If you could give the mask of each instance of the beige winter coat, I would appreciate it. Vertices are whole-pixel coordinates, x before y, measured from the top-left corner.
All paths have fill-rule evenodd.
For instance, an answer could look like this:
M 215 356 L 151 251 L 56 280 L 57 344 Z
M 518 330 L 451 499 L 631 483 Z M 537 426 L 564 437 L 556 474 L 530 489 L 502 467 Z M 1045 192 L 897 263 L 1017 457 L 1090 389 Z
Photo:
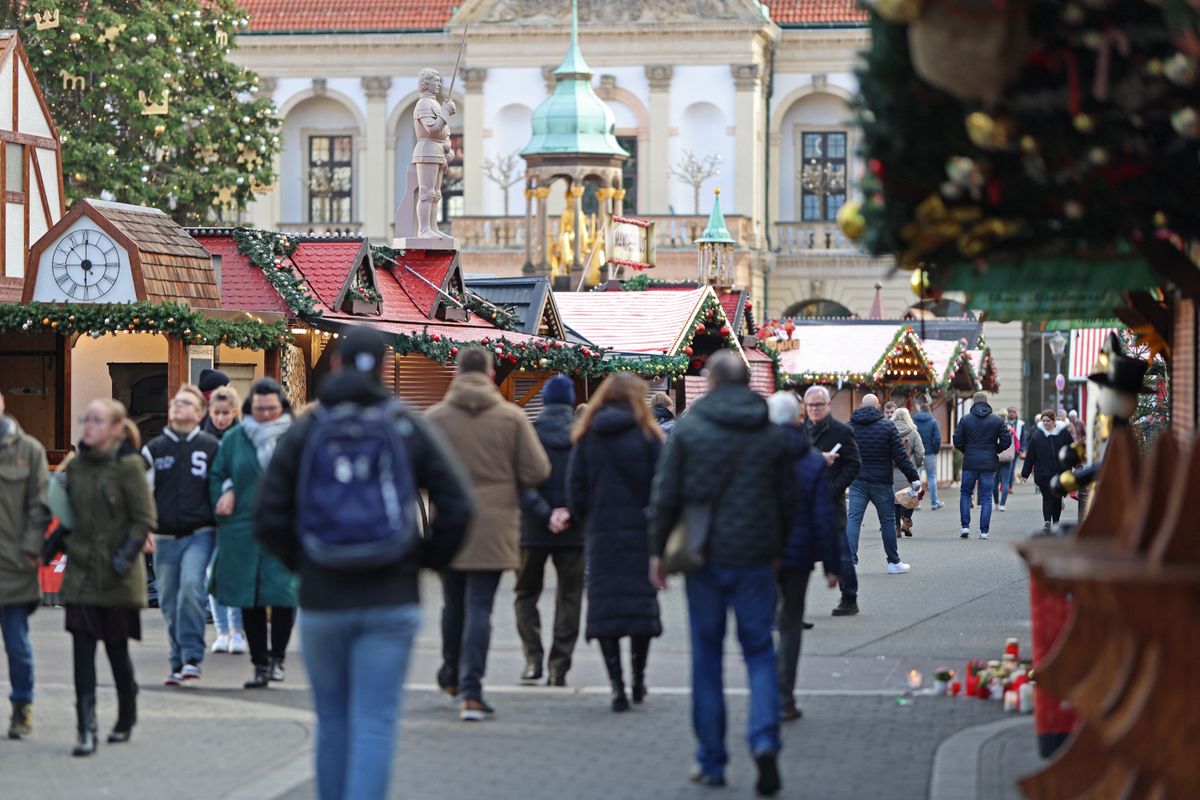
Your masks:
M 460 570 L 498 570 L 517 569 L 520 564 L 519 531 L 519 498 L 521 492 L 540 486 L 550 475 L 550 463 L 531 424 L 520 409 L 504 399 L 487 375 L 473 373 L 461 375 L 454 380 L 445 398 L 426 412 L 428 418 L 446 438 L 470 478 L 476 502 L 476 512 L 464 544 L 450 566 Z

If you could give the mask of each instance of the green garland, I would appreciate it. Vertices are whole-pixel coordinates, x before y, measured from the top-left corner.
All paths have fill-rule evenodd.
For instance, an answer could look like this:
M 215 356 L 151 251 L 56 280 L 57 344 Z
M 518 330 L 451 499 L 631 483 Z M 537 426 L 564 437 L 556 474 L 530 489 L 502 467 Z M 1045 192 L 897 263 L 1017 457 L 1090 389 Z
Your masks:
M 350 291 L 353 299 L 364 302 L 378 304 L 382 303 L 382 296 L 379 291 L 371 287 L 365 286 L 353 286 Z
M 283 299 L 290 313 L 300 318 L 321 316 L 321 312 L 318 308 L 304 281 L 297 275 L 289 260 L 296 250 L 299 243 L 298 237 L 271 231 L 236 227 L 233 232 L 233 239 L 239 252 L 261 271 Z
M 708 334 L 710 326 L 731 350 L 740 351 L 740 343 L 732 327 L 718 298 L 714 297 L 707 297 L 689 324 L 688 333 L 676 349 L 675 354 L 685 353 L 689 358 L 692 356 L 691 347 L 696 336 Z M 729 330 L 722 331 L 722 327 Z
M 777 381 L 783 389 L 818 384 L 824 385 L 840 381 L 844 385 L 863 387 L 880 386 L 892 359 L 904 339 L 909 338 L 920 359 L 921 364 L 931 372 L 927 357 L 911 327 L 904 327 L 898 330 L 883 353 L 877 360 L 868 373 L 811 372 L 782 374 Z M 935 383 L 898 381 L 892 386 L 908 386 L 926 388 L 936 384 L 936 375 Z
M 604 349 L 572 344 L 556 340 L 538 340 L 513 342 L 502 336 L 495 338 L 486 337 L 476 341 L 462 341 L 442 336 L 436 333 L 393 334 L 388 338 L 397 355 L 419 354 L 444 366 L 452 364 L 463 348 L 483 348 L 491 352 L 498 365 L 506 364 L 520 372 L 554 372 L 582 377 L 601 377 L 618 372 L 630 372 L 646 378 L 678 378 L 686 375 L 689 359 L 677 356 L 656 356 L 634 357 L 612 355 Z
M 653 278 L 643 271 L 636 276 L 623 282 L 621 287 L 626 291 L 645 291 L 655 287 L 688 287 L 699 288 L 700 284 L 695 281 L 684 280 L 676 281 Z M 592 291 L 603 291 L 604 284 L 600 283 Z
M 779 390 L 790 388 L 787 376 L 783 370 L 780 354 L 777 350 L 765 341 L 760 341 L 758 345 L 758 350 L 769 357 L 772 362 L 776 388 Z
M 0 305 L 0 333 L 55 333 L 60 335 L 85 334 L 97 338 L 105 334 L 132 333 L 159 333 L 172 336 L 194 345 L 225 345 L 242 349 L 279 350 L 292 340 L 286 323 L 234 322 L 209 318 L 182 303 L 170 302 L 154 304 L 145 302 L 125 304 L 55 304 L 41 303 Z
M 510 310 L 495 305 L 476 293 L 467 290 L 465 297 L 458 296 L 456 291 L 452 290 L 448 293 L 461 303 L 464 309 L 504 331 L 516 331 L 519 326 L 515 314 Z M 398 265 L 398 257 L 403 257 L 406 252 L 381 245 L 372 245 L 370 249 L 372 262 L 378 268 L 388 264 Z

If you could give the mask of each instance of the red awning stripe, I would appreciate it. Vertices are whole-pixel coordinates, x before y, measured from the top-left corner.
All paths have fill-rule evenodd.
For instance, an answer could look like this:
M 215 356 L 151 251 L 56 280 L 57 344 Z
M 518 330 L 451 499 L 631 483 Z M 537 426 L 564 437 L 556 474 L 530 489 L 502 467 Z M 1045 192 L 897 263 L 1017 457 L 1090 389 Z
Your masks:
M 1071 381 L 1086 381 L 1088 374 L 1090 374 L 1109 333 L 1118 330 L 1114 328 L 1089 328 L 1071 330 L 1068 370 L 1067 378 Z

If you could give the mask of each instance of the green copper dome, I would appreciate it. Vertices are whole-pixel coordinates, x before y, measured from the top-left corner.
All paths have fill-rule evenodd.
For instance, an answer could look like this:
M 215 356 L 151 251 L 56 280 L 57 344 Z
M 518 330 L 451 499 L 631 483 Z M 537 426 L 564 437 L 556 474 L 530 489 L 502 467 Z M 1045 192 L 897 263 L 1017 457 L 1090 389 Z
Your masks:
M 536 108 L 531 119 L 532 139 L 520 154 L 524 156 L 568 154 L 582 154 L 626 158 L 630 156 L 615 139 L 615 118 L 611 110 L 595 93 L 591 85 L 592 71 L 583 58 L 578 42 L 577 0 L 573 0 L 570 45 L 565 59 L 554 72 L 556 83 L 553 93 Z
M 719 200 L 720 188 L 714 190 L 714 201 L 707 227 L 699 238 L 695 240 L 697 244 L 707 243 L 724 244 L 737 244 L 728 229 Z

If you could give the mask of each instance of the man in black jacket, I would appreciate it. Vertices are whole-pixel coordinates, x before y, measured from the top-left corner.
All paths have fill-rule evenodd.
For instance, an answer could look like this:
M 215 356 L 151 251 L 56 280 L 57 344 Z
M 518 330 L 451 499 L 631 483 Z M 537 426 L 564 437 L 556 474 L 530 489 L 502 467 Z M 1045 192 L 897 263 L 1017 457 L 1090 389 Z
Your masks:
M 984 392 L 975 394 L 971 410 L 960 419 L 953 435 L 953 446 L 963 453 L 960 501 L 961 538 L 969 538 L 971 513 L 970 499 L 977 482 L 980 488 L 980 539 L 988 539 L 994 490 L 999 464 L 998 454 L 1006 450 L 1012 442 L 1012 436 L 1003 418 L 993 412 Z
M 805 392 L 804 403 L 808 419 L 807 426 L 812 446 L 823 453 L 831 485 L 837 526 L 840 532 L 841 568 L 839 572 L 841 595 L 840 604 L 831 612 L 835 617 L 858 614 L 857 598 L 858 582 L 854 560 L 846 535 L 846 491 L 861 471 L 862 463 L 856 438 L 850 426 L 835 420 L 830 413 L 831 395 L 824 386 L 812 386 Z
M 384 797 L 389 792 L 399 711 L 413 644 L 420 622 L 417 573 L 421 567 L 442 568 L 449 564 L 461 545 L 474 508 L 466 476 L 440 435 L 419 415 L 398 406 L 394 423 L 405 443 L 416 487 L 426 490 L 434 510 L 429 534 L 416 550 L 392 562 L 355 570 L 324 567 L 308 558 L 296 534 L 297 479 L 304 451 L 318 422 L 314 413 L 299 419 L 279 442 L 263 479 L 255 523 L 256 534 L 264 546 L 300 575 L 300 624 L 306 668 L 310 679 L 317 718 L 316 765 L 318 792 L 322 797 Z M 349 404 L 359 407 L 379 406 L 392 400 L 379 377 L 387 350 L 381 334 L 369 328 L 357 328 L 342 339 L 332 365 L 333 374 L 322 383 L 318 397 L 325 408 Z
M 850 484 L 847 523 L 847 537 L 853 558 L 856 563 L 860 532 L 867 505 L 874 504 L 878 515 L 887 562 L 887 574 L 903 574 L 911 571 L 911 566 L 901 561 L 898 552 L 895 524 L 895 509 L 893 483 L 893 463 L 911 483 L 911 488 L 915 492 L 921 489 L 919 474 L 905 450 L 896 426 L 880 412 L 878 398 L 872 394 L 865 394 L 862 399 L 860 407 L 852 414 L 850 423 L 858 443 L 862 466 L 859 476 Z
M 710 505 L 705 568 L 685 578 L 692 639 L 692 722 L 700 744 L 697 754 L 698 767 L 691 780 L 704 785 L 723 786 L 726 761 L 722 658 L 728 612 L 734 610 L 751 693 L 747 736 L 759 770 L 757 791 L 770 796 L 781 789 L 777 765 L 780 709 L 773 635 L 777 588 L 772 566 L 780 557 L 791 529 L 796 489 L 788 434 L 769 420 L 766 402 L 748 388 L 749 373 L 740 355 L 722 349 L 709 359 L 706 370 L 712 388 L 676 425 L 663 454 L 654 481 L 651 502 L 651 581 L 661 589 L 667 584 L 662 559 L 668 535 L 688 505 Z
M 547 686 L 564 686 L 579 630 L 584 582 L 583 533 L 571 518 L 567 505 L 566 476 L 572 445 L 570 437 L 574 421 L 575 390 L 571 379 L 560 375 L 550 379 L 542 391 L 543 408 L 533 426 L 551 464 L 551 476 L 538 489 L 525 492 L 521 498 L 521 565 L 517 574 L 514 605 L 518 632 L 522 642 L 526 664 L 521 680 L 534 683 L 542 677 L 543 650 L 540 620 L 537 606 L 543 587 L 546 560 L 552 559 L 557 577 L 557 584 L 553 640 L 549 657 Z
M 199 428 L 207 405 L 198 387 L 189 384 L 181 387 L 168 406 L 168 428 L 142 448 L 142 455 L 147 461 L 157 509 L 158 529 L 155 533 L 154 572 L 156 577 L 159 605 L 165 619 L 170 649 L 170 672 L 164 684 L 172 686 L 199 679 L 206 647 L 204 638 L 207 606 L 206 574 L 215 546 L 215 525 L 208 484 L 208 472 L 219 447 L 219 440 Z

